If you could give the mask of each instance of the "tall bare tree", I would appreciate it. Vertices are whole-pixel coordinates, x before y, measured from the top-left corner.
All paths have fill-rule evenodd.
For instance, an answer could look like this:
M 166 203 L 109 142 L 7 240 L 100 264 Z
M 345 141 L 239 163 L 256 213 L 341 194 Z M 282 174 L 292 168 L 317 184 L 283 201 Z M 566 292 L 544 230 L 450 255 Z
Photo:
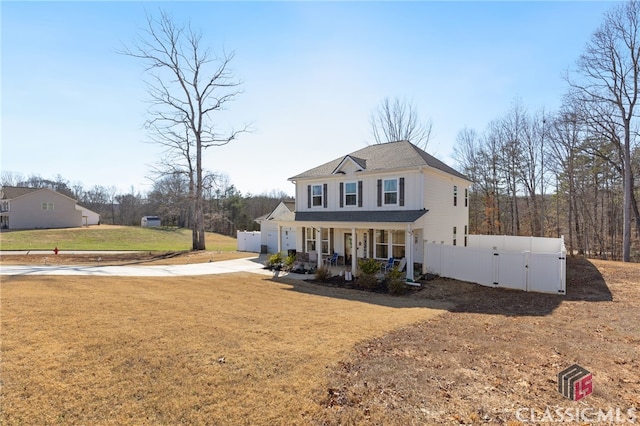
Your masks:
M 631 164 L 631 147 L 636 136 L 633 130 L 638 117 L 636 110 L 640 80 L 640 2 L 632 0 L 605 12 L 604 21 L 599 28 L 592 36 L 586 47 L 586 51 L 578 58 L 576 69 L 567 78 L 570 88 L 570 96 L 579 103 L 586 106 L 583 110 L 587 116 L 597 116 L 583 118 L 601 127 L 609 127 L 616 136 L 610 139 L 619 152 L 623 168 L 623 261 L 630 262 L 631 238 L 632 200 L 633 182 Z M 602 111 L 613 113 L 602 115 Z
M 370 121 L 373 137 L 376 144 L 405 140 L 409 141 L 424 150 L 425 150 L 431 137 L 432 127 L 432 121 L 421 122 L 418 117 L 417 108 L 410 102 L 396 97 L 392 100 L 386 98 L 381 102 L 377 109 L 371 116 Z
M 188 26 L 179 26 L 163 11 L 159 17 L 147 16 L 147 26 L 131 46 L 126 46 L 120 53 L 144 61 L 149 77 L 147 83 L 150 106 L 146 126 L 149 131 L 152 141 L 166 148 L 166 156 L 162 163 L 167 169 L 167 174 L 184 173 L 189 178 L 192 221 L 193 250 L 205 250 L 205 229 L 203 209 L 203 193 L 206 175 L 203 171 L 203 151 L 210 147 L 226 145 L 235 139 L 241 133 L 247 131 L 247 125 L 239 130 L 220 131 L 213 117 L 214 113 L 222 110 L 240 94 L 240 82 L 230 68 L 230 64 L 234 57 L 234 53 L 227 53 L 217 56 L 202 44 L 202 35 Z

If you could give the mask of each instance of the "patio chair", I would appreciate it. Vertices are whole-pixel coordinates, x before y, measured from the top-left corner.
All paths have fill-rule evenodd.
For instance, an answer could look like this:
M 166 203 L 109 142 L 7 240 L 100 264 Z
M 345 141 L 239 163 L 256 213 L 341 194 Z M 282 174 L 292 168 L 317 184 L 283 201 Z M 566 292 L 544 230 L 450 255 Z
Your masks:
M 393 268 L 394 264 L 394 258 L 392 257 L 390 257 L 386 263 L 381 264 L 381 272 L 385 273 L 389 271 Z
M 338 257 L 338 253 L 334 253 L 330 256 L 325 258 L 324 261 L 325 265 L 330 266 L 337 266 Z

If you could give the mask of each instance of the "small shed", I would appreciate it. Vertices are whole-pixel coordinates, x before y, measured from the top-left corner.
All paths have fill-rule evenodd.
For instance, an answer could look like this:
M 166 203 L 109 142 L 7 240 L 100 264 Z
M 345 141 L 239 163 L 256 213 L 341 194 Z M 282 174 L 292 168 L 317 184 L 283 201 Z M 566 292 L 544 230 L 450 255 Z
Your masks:
M 154 227 L 161 226 L 161 218 L 158 216 L 143 216 L 141 220 L 141 226 L 144 227 Z

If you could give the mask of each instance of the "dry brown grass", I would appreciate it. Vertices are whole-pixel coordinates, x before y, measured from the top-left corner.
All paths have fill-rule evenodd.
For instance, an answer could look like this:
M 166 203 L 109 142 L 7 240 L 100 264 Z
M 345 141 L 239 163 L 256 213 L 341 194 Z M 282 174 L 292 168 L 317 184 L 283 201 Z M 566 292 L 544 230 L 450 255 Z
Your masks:
M 316 418 L 327 387 L 327 376 L 358 342 L 382 336 L 392 330 L 434 317 L 447 304 L 338 289 L 320 287 L 300 282 L 285 283 L 250 274 L 235 274 L 203 277 L 164 278 L 124 278 L 53 276 L 3 277 L 0 285 L 2 314 L 2 379 L 0 424 L 37 424 L 309 424 Z
M 459 424 L 522 425 L 515 413 L 519 407 L 534 411 L 534 419 L 541 421 L 546 410 L 590 408 L 594 411 L 620 408 L 622 419 L 640 421 L 640 265 L 578 259 L 569 259 L 566 297 L 487 288 L 449 280 L 440 280 L 432 283 L 420 294 L 424 297 L 455 303 L 456 307 L 430 321 L 394 331 L 382 337 L 358 344 L 348 357 L 329 373 L 329 384 L 323 401 L 324 409 L 316 418 L 316 424 Z M 593 373 L 594 393 L 579 402 L 568 401 L 557 390 L 557 373 L 576 362 Z M 637 410 L 630 417 L 626 417 L 628 409 Z M 588 421 L 574 424 L 596 424 Z

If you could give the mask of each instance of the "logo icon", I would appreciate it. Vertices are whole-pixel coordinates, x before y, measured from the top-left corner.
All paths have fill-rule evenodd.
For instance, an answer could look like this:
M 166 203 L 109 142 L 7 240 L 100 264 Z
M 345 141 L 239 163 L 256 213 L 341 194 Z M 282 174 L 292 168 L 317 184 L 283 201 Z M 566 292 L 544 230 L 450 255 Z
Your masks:
M 575 364 L 558 373 L 558 391 L 567 398 L 574 401 L 578 401 L 592 393 L 593 389 L 592 374 L 581 366 Z

